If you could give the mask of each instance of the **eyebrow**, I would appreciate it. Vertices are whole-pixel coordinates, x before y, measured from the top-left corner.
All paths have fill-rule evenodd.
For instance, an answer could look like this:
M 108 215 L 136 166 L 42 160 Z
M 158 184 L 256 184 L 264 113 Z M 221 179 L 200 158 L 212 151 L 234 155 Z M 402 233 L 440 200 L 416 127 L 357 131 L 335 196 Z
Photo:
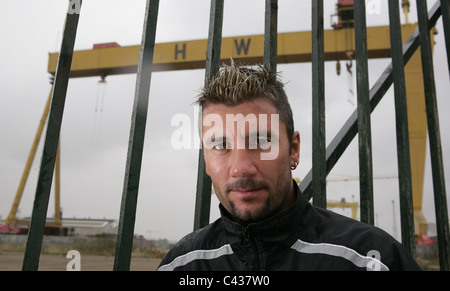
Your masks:
M 266 140 L 270 139 L 271 140 L 279 138 L 279 136 L 280 135 L 276 134 L 276 131 L 266 130 L 259 130 L 251 132 L 250 133 L 246 131 L 245 138 L 245 140 L 252 139 L 256 138 L 259 139 L 263 136 Z M 228 142 L 232 145 L 231 149 L 234 149 L 235 144 L 234 139 L 234 137 L 228 136 L 218 136 L 214 135 L 202 140 L 206 148 L 207 147 L 211 147 L 219 143 L 220 142 Z
M 264 130 L 262 131 L 251 132 L 251 133 L 245 135 L 246 138 L 251 137 L 255 137 L 260 138 L 262 136 L 268 138 L 268 137 L 277 138 L 278 136 L 274 131 L 268 130 Z
M 258 138 L 262 136 L 267 137 L 277 138 L 279 136 L 273 132 L 273 131 L 268 130 L 270 131 L 259 131 L 248 133 L 246 133 L 245 138 L 252 138 L 256 137 Z M 214 141 L 212 142 L 223 141 L 228 141 L 232 140 L 230 137 L 226 136 L 218 136 L 220 137 L 214 136 Z M 208 141 L 211 141 L 211 139 L 208 139 Z
M 211 136 L 211 137 L 204 140 L 203 141 L 205 144 L 211 146 L 217 144 L 219 142 L 230 141 L 230 139 L 225 136 Z

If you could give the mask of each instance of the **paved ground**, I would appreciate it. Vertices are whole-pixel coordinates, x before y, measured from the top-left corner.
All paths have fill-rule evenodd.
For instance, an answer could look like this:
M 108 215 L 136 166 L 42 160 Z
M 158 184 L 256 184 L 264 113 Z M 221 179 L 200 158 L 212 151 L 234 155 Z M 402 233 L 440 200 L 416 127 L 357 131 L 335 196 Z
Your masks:
M 109 271 L 113 270 L 114 258 L 112 257 L 98 256 L 85 256 L 81 255 L 81 271 Z M 66 271 L 66 267 L 70 260 L 63 255 L 44 255 L 46 254 L 40 256 L 40 264 L 39 271 Z M 0 252 L 0 271 L 19 271 L 22 269 L 23 257 L 23 253 L 17 252 Z M 162 259 L 144 258 L 132 258 L 130 269 L 133 271 L 152 271 L 156 270 L 161 260 Z M 422 261 L 418 262 L 424 270 L 431 270 L 435 271 L 439 270 L 439 266 L 434 262 Z
M 81 271 L 110 271 L 113 269 L 114 259 L 113 257 L 96 256 L 85 256 L 81 255 Z M 63 255 L 45 255 L 45 254 L 40 257 L 39 271 L 66 271 L 66 267 L 70 260 Z M 0 252 L 0 271 L 21 271 L 23 260 L 23 253 L 15 252 Z M 133 271 L 154 271 L 160 263 L 161 259 L 145 258 L 132 258 L 130 269 Z

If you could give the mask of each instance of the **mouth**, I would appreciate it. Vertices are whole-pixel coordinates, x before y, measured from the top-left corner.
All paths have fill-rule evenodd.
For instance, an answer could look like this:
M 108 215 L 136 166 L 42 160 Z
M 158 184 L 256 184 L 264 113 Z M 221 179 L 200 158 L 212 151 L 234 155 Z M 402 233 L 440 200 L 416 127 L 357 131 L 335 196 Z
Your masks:
M 228 194 L 242 200 L 251 200 L 256 199 L 264 194 L 265 190 L 269 188 L 263 181 L 259 181 L 252 179 L 247 179 L 242 179 L 237 181 L 233 183 L 228 184 L 225 189 Z
M 234 189 L 229 192 L 240 197 L 245 198 L 253 198 L 253 197 L 258 195 L 261 190 L 262 192 L 263 188 L 264 187 L 259 187 L 261 188 L 242 189 Z

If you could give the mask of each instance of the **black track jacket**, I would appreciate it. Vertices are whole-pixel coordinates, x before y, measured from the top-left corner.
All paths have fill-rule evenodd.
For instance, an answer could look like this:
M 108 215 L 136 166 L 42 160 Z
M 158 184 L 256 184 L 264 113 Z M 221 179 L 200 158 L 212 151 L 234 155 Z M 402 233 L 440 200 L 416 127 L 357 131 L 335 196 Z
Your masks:
M 383 230 L 326 210 L 314 207 L 307 201 L 294 181 L 294 185 L 297 197 L 296 203 L 288 209 L 264 221 L 250 224 L 244 227 L 232 221 L 228 212 L 220 204 L 221 217 L 213 223 L 184 237 L 172 248 L 162 261 L 158 270 L 196 271 L 224 271 L 287 270 L 291 271 L 300 270 L 334 270 L 338 271 L 351 270 L 420 270 L 420 268 L 403 246 Z

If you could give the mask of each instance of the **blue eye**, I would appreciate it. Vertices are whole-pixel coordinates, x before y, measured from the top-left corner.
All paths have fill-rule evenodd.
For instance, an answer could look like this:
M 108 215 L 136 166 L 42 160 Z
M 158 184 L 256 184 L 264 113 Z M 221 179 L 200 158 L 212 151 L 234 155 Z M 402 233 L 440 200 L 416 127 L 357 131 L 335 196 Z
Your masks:
M 221 143 L 216 145 L 212 148 L 215 150 L 222 150 L 226 149 L 226 145 L 225 143 Z
M 258 141 L 258 148 L 264 149 L 264 150 L 269 148 L 271 146 L 271 142 L 269 138 L 259 138 Z
M 249 146 L 248 144 L 249 149 L 260 149 L 265 150 L 269 149 L 271 145 L 271 141 L 270 138 L 260 136 L 258 137 L 250 137 L 249 142 Z
M 223 150 L 231 149 L 232 147 L 230 143 L 226 141 L 224 141 L 219 143 L 218 143 L 213 146 L 213 149 L 216 150 L 220 151 Z

